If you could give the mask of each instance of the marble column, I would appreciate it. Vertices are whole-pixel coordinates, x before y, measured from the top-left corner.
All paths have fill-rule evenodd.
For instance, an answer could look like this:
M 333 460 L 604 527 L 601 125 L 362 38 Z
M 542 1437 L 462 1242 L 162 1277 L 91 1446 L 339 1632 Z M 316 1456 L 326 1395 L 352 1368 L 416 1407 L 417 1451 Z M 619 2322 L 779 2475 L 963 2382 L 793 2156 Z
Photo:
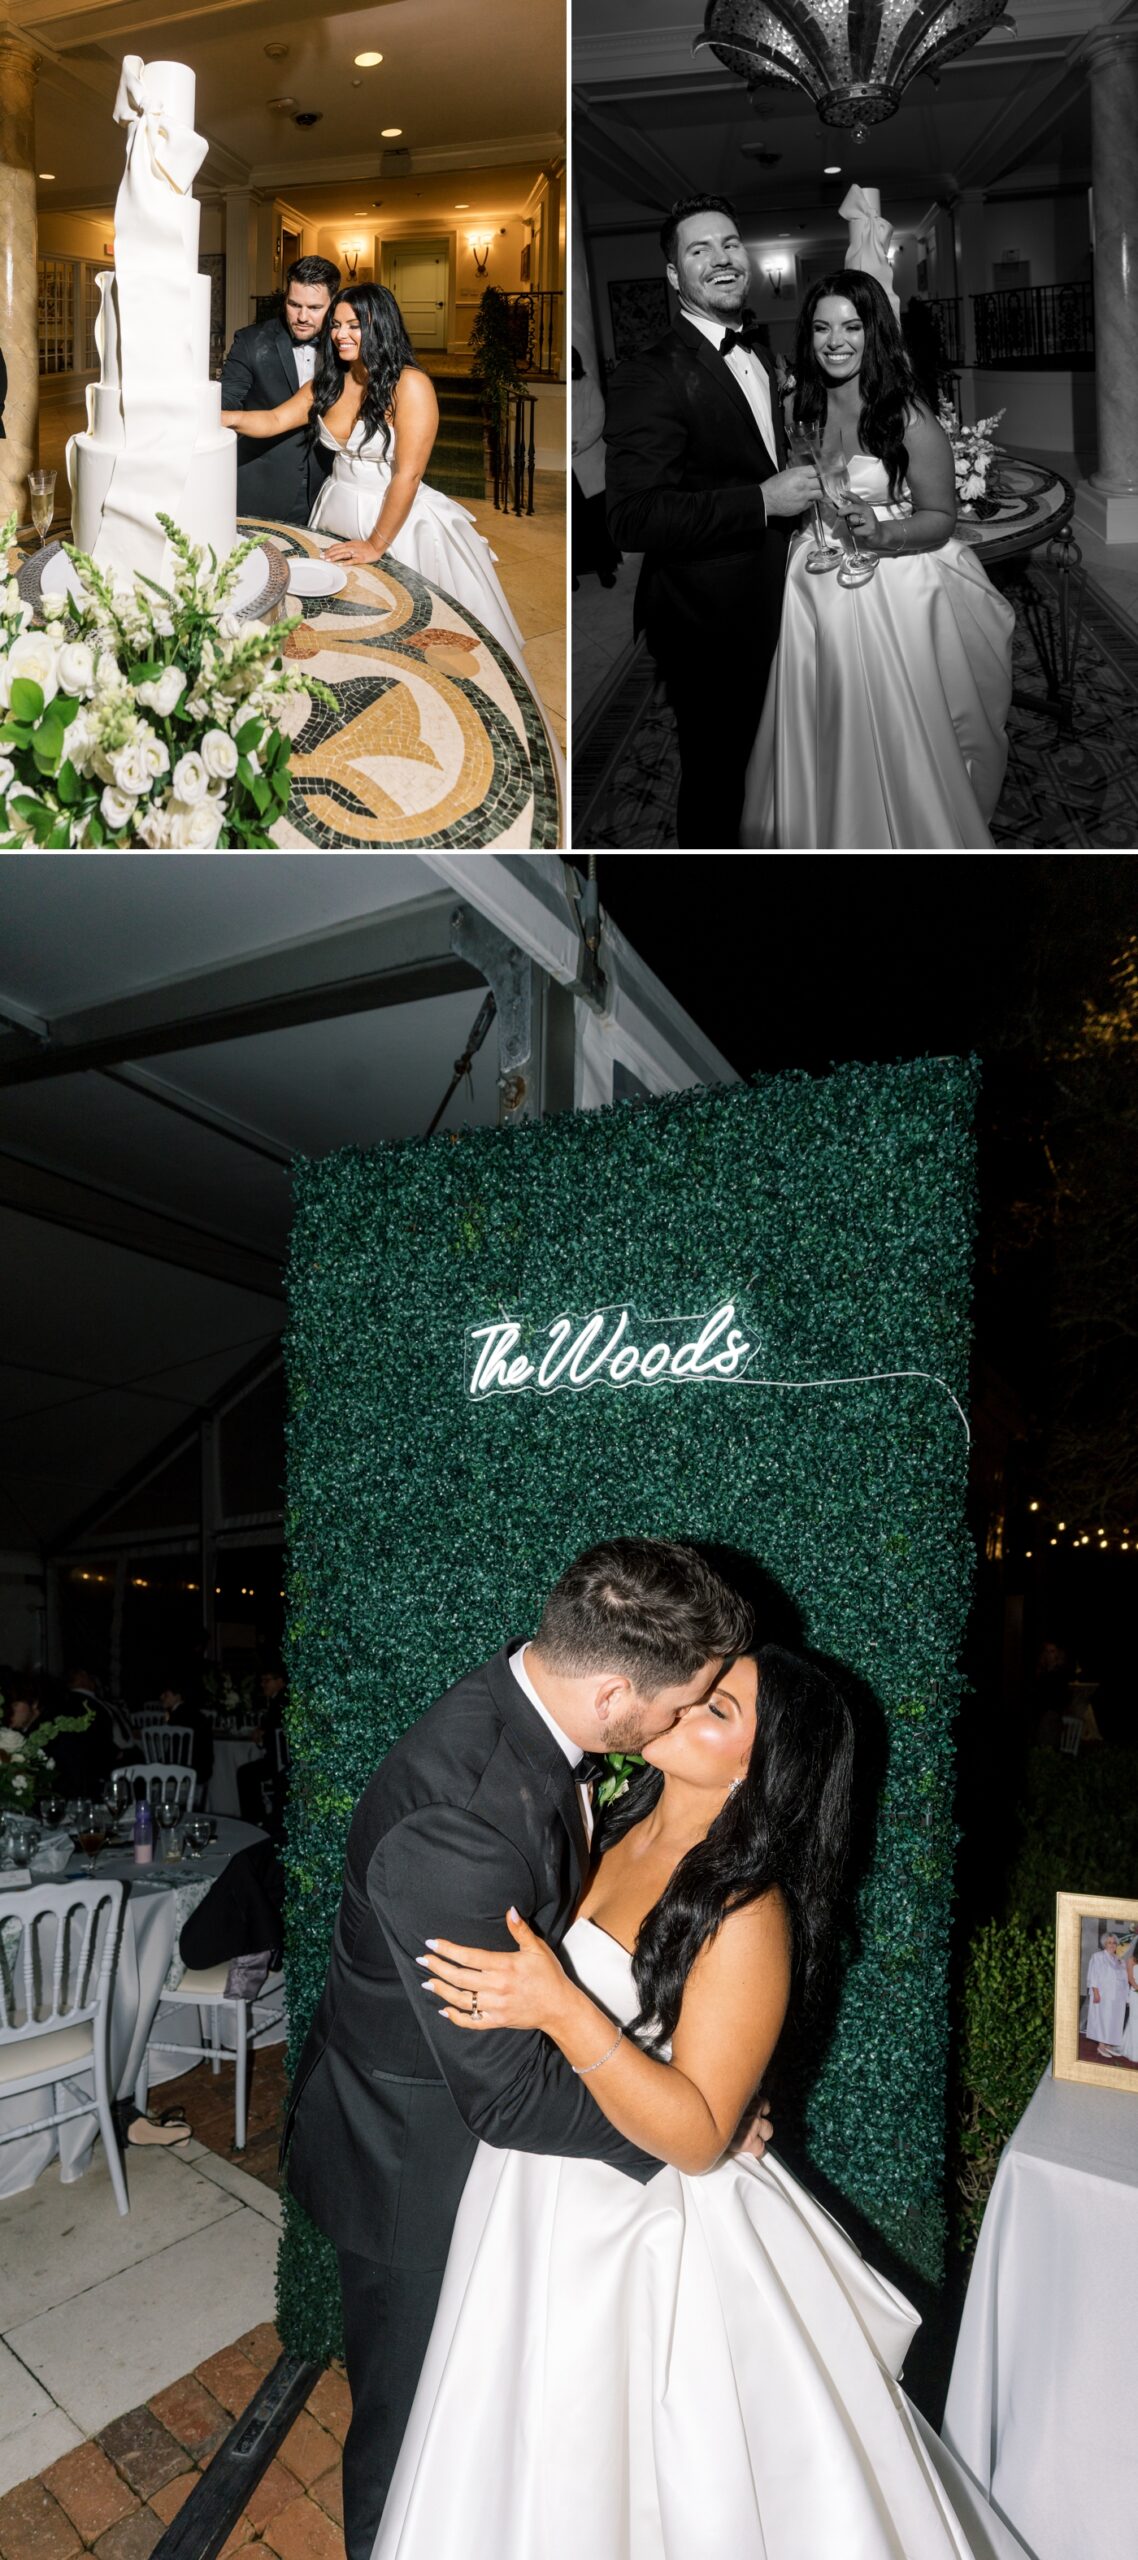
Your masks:
M 1079 522 L 1109 544 L 1138 542 L 1138 149 L 1138 26 L 1098 30 L 1082 50 L 1090 90 L 1094 224 L 1094 285 L 1098 462 L 1088 487 L 1080 491 Z
M 963 189 L 951 206 L 955 280 L 952 290 L 960 299 L 965 363 L 960 372 L 960 405 L 963 422 L 969 423 L 982 413 L 975 385 L 976 333 L 973 297 L 990 290 L 991 281 L 988 263 L 987 218 L 982 188 Z
M 29 518 L 27 475 L 37 461 L 39 370 L 37 303 L 37 239 L 33 101 L 39 57 L 19 32 L 0 25 L 0 346 L 7 366 L 8 388 L 0 453 L 0 522 L 14 506 L 22 523 Z
M 252 319 L 253 263 L 251 247 L 254 204 L 249 188 L 230 188 L 225 191 L 226 315 L 226 346 L 230 346 L 237 330 L 249 324 Z

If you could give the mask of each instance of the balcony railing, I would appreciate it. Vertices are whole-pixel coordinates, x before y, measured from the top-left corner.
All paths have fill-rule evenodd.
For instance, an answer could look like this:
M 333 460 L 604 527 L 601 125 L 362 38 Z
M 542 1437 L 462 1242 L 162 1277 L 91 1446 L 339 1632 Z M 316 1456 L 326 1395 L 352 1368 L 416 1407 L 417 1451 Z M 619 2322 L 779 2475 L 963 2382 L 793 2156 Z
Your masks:
M 971 296 L 977 366 L 1056 370 L 1091 369 L 1094 359 L 1094 320 L 1092 287 L 1088 282 L 1063 285 L 1020 288 Z
M 560 373 L 564 349 L 563 293 L 541 290 L 515 292 L 504 296 L 517 316 L 518 341 L 516 357 L 520 370 L 531 375 L 556 376 Z
M 930 300 L 928 307 L 936 329 L 939 355 L 939 371 L 946 372 L 958 370 L 965 362 L 962 303 L 958 297 L 941 297 Z

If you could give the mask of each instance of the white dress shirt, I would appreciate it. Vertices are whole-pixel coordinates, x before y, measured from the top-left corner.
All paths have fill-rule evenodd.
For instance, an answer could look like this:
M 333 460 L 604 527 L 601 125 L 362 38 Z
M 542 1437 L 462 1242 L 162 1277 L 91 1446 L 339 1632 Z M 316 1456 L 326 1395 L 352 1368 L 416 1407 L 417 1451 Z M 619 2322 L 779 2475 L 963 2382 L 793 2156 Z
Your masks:
M 779 469 L 773 423 L 769 376 L 761 362 L 750 350 L 736 347 L 723 361 L 743 391 L 771 461 Z M 683 316 L 718 351 L 727 327 L 733 324 L 709 318 L 680 303 Z
M 571 1767 L 576 1768 L 584 1756 L 583 1748 L 572 1741 L 560 1728 L 541 1699 L 525 1667 L 525 1655 L 529 1646 L 523 1645 L 509 1657 L 510 1667 L 522 1691 L 550 1731 Z M 593 1823 L 592 1804 L 588 1786 L 578 1784 L 577 1791 L 587 1842 L 591 1842 Z
M 298 388 L 313 380 L 316 362 L 316 346 L 314 342 L 302 344 L 292 340 L 292 356 L 297 376 Z

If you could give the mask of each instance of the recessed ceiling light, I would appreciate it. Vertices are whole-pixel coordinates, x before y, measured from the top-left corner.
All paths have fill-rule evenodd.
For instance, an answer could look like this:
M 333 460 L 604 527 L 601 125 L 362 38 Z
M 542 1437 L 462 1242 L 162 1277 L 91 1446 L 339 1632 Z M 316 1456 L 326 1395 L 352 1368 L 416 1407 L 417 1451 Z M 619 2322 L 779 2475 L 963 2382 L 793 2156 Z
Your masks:
M 468 200 L 460 202 L 456 202 L 453 209 L 463 210 L 470 209 Z
M 381 129 L 381 138 L 395 138 L 400 136 L 402 132 L 402 128 L 393 127 Z
M 39 172 L 38 175 L 41 181 L 50 182 L 55 180 L 56 173 L 50 172 Z
M 378 66 L 383 61 L 383 54 L 377 51 L 365 51 L 353 58 L 357 68 L 366 69 Z
M 823 174 L 830 175 L 841 174 L 841 164 L 827 164 L 823 170 Z

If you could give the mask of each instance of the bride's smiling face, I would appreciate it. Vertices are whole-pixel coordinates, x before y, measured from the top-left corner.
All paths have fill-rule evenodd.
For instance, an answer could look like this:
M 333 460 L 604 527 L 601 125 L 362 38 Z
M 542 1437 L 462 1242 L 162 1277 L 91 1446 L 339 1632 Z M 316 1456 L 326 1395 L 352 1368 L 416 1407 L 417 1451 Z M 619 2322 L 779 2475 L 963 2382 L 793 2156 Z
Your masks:
M 817 304 L 812 323 L 812 341 L 815 358 L 823 372 L 836 382 L 854 379 L 859 372 L 864 351 L 865 331 L 854 304 L 843 295 L 826 295 Z
M 687 1709 L 667 1732 L 642 1747 L 643 1759 L 669 1777 L 722 1794 L 746 1772 L 755 1736 L 758 1692 L 758 1665 L 751 1656 L 738 1657 L 704 1699 Z
M 359 356 L 361 341 L 361 329 L 358 316 L 350 304 L 342 303 L 337 305 L 332 321 L 331 334 L 336 353 L 341 363 L 346 366 L 353 364 Z

